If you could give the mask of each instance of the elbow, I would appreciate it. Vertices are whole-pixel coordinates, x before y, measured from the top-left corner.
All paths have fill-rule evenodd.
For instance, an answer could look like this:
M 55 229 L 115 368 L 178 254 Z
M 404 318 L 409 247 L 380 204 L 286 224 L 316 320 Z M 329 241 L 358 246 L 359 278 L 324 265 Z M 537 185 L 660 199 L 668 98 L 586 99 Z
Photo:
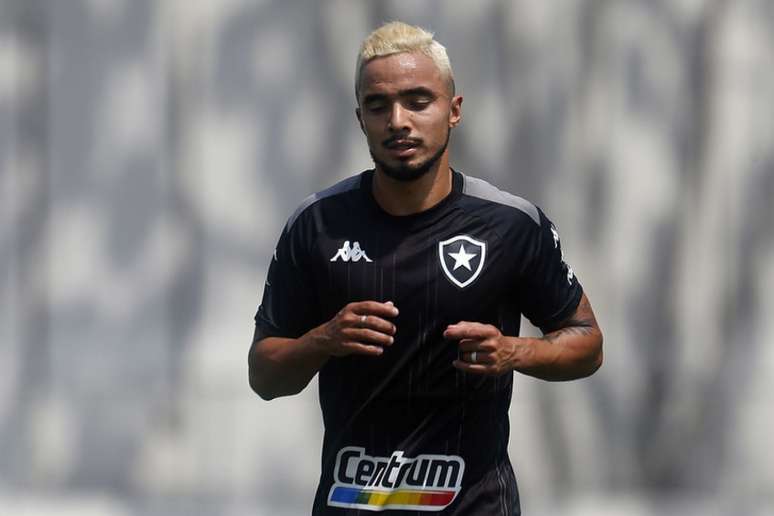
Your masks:
M 596 332 L 596 338 L 592 341 L 587 341 L 586 347 L 584 353 L 579 357 L 570 371 L 566 375 L 562 375 L 558 380 L 575 380 L 587 378 L 595 374 L 601 368 L 604 358 L 602 346 L 602 336 L 601 332 Z
M 590 376 L 598 371 L 604 361 L 604 354 L 601 349 L 600 349 L 591 365 L 591 369 L 588 376 Z
M 264 375 L 257 372 L 254 367 L 250 366 L 249 371 L 249 384 L 252 390 L 262 399 L 266 401 L 270 401 L 279 397 L 294 395 L 300 393 L 302 389 L 272 381 Z
M 262 399 L 266 401 L 269 401 L 279 396 L 279 394 L 271 390 L 265 383 L 261 382 L 258 376 L 251 371 L 249 375 L 249 384 L 252 390 Z
M 263 400 L 268 401 L 280 396 L 270 381 L 264 368 L 261 367 L 262 359 L 260 355 L 260 350 L 259 341 L 255 340 L 248 353 L 248 379 L 250 388 Z
M 278 385 L 276 382 L 269 382 L 263 375 L 257 374 L 251 367 L 249 374 L 249 384 L 252 390 L 262 399 L 266 401 L 270 401 L 279 397 L 297 394 L 301 391 L 289 389 L 285 386 Z
M 272 386 L 271 382 L 267 381 L 266 375 L 261 372 L 259 367 L 257 354 L 255 352 L 255 344 L 248 355 L 248 379 L 250 388 L 262 399 L 266 401 L 272 400 L 280 395 Z
M 587 376 L 590 376 L 600 369 L 602 365 L 604 360 L 603 345 L 603 336 L 601 332 L 598 332 L 598 337 L 594 347 L 594 350 L 591 358 L 589 362 L 589 368 Z

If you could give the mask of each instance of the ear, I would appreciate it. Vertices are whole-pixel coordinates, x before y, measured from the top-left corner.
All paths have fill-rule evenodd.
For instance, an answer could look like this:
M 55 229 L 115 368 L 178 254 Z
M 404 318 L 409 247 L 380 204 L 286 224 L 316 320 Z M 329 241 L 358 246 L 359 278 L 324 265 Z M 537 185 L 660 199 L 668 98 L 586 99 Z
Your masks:
M 451 100 L 450 106 L 449 117 L 449 127 L 452 128 L 456 127 L 461 122 L 462 118 L 462 114 L 461 107 L 463 100 L 463 96 L 454 96 Z
M 361 110 L 358 106 L 355 110 L 355 113 L 360 127 L 362 132 L 365 134 L 365 130 L 362 118 Z

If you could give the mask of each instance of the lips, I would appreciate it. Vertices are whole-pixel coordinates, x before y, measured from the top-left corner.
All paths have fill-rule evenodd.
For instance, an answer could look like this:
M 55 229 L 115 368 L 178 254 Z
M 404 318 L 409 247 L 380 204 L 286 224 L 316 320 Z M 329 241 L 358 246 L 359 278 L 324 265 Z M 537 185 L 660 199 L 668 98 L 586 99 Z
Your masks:
M 408 139 L 397 139 L 395 140 L 390 140 L 384 144 L 385 146 L 392 155 L 399 159 L 408 159 L 416 153 L 416 149 L 420 146 L 421 142 L 416 140 Z
M 410 139 L 398 139 L 394 140 L 389 140 L 385 143 L 385 147 L 391 150 L 404 150 L 411 149 L 415 148 L 419 146 L 421 142 L 416 140 Z

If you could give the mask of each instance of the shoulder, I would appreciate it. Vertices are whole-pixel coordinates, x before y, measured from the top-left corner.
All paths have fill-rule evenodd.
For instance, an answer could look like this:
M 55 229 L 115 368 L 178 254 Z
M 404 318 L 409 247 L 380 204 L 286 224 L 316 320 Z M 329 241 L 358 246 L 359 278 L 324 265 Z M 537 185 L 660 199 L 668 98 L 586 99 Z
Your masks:
M 359 189 L 363 175 L 362 173 L 347 178 L 323 190 L 310 195 L 303 200 L 289 218 L 286 225 L 286 231 L 290 231 L 294 224 L 306 213 L 310 212 L 314 207 L 318 207 L 323 200 L 332 199 Z
M 500 189 L 486 181 L 475 177 L 463 174 L 462 196 L 472 207 L 479 208 L 475 211 L 483 211 L 497 218 L 507 215 L 520 220 L 529 220 L 537 226 L 541 226 L 541 212 L 538 207 L 531 202 L 523 198 Z

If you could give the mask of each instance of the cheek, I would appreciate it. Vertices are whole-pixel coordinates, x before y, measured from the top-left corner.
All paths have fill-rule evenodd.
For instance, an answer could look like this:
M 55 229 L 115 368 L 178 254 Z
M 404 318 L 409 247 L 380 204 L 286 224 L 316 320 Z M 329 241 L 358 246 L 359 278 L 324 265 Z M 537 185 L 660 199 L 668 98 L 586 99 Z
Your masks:
M 385 135 L 379 131 L 374 129 L 370 129 L 367 133 L 367 139 L 370 144 L 377 144 L 381 142 L 385 139 Z
M 380 130 L 376 124 L 372 123 L 364 123 L 362 127 L 365 133 L 366 137 L 369 142 L 372 141 L 380 140 L 381 136 Z
M 447 131 L 449 130 L 448 123 L 448 119 L 444 117 L 445 118 L 434 118 L 431 124 L 428 125 L 428 131 L 432 133 L 432 137 L 434 141 L 441 142 L 445 141 Z
M 423 125 L 426 128 L 433 131 L 434 133 L 438 132 L 444 134 L 449 122 L 448 112 L 438 110 L 431 112 L 418 113 L 417 121 Z

